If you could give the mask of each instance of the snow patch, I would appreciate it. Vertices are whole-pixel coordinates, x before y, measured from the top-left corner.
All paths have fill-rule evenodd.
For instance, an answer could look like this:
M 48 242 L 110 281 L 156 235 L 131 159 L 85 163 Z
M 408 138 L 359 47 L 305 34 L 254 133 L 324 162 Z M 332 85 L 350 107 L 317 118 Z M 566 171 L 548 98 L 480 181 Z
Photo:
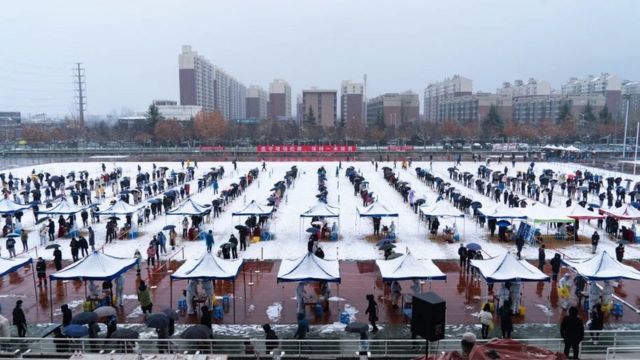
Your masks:
M 267 308 L 266 313 L 271 322 L 277 322 L 280 320 L 282 309 L 283 307 L 281 303 L 277 302 L 276 302 Z
M 143 312 L 141 308 L 141 306 L 137 306 L 131 313 L 127 315 L 127 317 L 128 319 L 143 316 L 144 313 Z
M 329 297 L 328 301 L 346 301 L 344 300 L 346 299 L 335 296 Z
M 356 320 L 356 314 L 359 312 L 355 307 L 350 305 L 351 304 L 345 304 L 344 308 L 344 312 L 348 313 L 350 318 L 349 322 L 352 322 Z

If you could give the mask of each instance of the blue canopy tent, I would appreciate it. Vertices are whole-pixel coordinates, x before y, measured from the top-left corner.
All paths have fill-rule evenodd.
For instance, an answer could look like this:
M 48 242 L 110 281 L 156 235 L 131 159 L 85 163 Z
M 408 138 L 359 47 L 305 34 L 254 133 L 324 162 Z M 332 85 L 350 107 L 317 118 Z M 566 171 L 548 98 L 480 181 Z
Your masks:
M 19 211 L 22 211 L 31 207 L 30 205 L 26 204 L 19 204 L 11 200 L 7 199 L 1 199 L 0 202 L 0 214 L 5 215 L 5 214 L 10 215 L 12 215 Z
M 36 285 L 35 272 L 33 264 L 33 261 L 31 257 L 26 258 L 22 257 L 8 259 L 6 258 L 0 258 L 0 277 L 4 277 L 4 276 L 17 271 L 21 268 L 28 264 L 32 265 L 31 266 L 32 274 L 34 286 L 34 292 L 37 301 L 37 292 Z
M 86 280 L 110 281 L 118 277 L 136 265 L 140 261 L 136 258 L 119 258 L 95 251 L 88 256 L 68 266 L 53 274 L 49 275 L 50 304 L 51 310 L 51 318 L 53 322 L 52 288 L 51 284 L 53 280 L 76 280 L 85 281 L 85 296 L 86 294 Z
M 370 218 L 395 217 L 398 221 L 398 233 L 400 228 L 399 219 L 399 214 L 388 209 L 382 204 L 377 201 L 368 206 L 364 208 L 357 208 L 358 219 L 363 217 Z
M 232 281 L 233 288 L 234 314 L 234 323 L 236 312 L 235 280 L 238 274 L 240 268 L 243 264 L 243 259 L 231 260 L 225 260 L 216 256 L 208 252 L 198 259 L 192 259 L 188 260 L 175 271 L 170 277 L 170 303 L 173 304 L 172 289 L 173 280 L 201 280 L 205 281 L 226 280 Z M 244 291 L 245 307 L 246 305 L 246 284 Z

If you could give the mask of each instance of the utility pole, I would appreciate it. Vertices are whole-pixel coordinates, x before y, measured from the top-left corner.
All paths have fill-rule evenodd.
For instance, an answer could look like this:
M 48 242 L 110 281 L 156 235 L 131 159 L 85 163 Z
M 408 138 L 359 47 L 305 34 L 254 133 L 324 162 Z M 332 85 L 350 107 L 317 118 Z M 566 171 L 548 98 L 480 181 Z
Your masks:
M 77 104 L 79 113 L 79 119 L 78 124 L 80 127 L 84 127 L 84 113 L 86 106 L 86 91 L 85 70 L 82 66 L 82 63 L 77 62 L 74 71 L 74 84 L 77 86 L 76 91 Z
M 623 143 L 623 147 L 622 158 L 624 159 L 626 156 L 626 141 L 627 135 L 628 117 L 629 109 L 630 95 L 627 94 L 623 96 L 626 100 L 625 122 L 624 126 Z

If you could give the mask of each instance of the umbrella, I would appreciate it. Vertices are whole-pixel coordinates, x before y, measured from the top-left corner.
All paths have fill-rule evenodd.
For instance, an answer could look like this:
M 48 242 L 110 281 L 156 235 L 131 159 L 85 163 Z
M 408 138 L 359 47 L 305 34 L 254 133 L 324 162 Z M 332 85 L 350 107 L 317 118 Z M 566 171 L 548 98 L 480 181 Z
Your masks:
M 360 322 L 351 322 L 345 327 L 345 331 L 347 332 L 356 333 L 364 333 L 368 331 L 368 324 Z
M 496 225 L 500 227 L 506 227 L 512 224 L 509 221 L 505 220 L 501 220 L 497 222 Z
M 154 313 L 150 315 L 149 316 L 145 322 L 146 326 L 157 329 L 167 327 L 169 323 L 169 318 L 163 313 Z
M 232 248 L 236 247 L 235 243 L 227 242 L 223 244 L 219 247 L 222 248 L 226 248 L 224 247 Z
M 170 230 L 175 229 L 175 225 L 166 225 L 168 226 L 164 226 L 162 230 Z
M 394 253 L 390 254 L 387 258 L 387 260 L 391 260 L 403 256 L 403 254 L 401 253 Z
M 247 226 L 243 225 L 236 225 L 234 228 L 240 231 L 245 230 L 245 231 L 249 231 L 250 230 Z
M 311 233 L 312 234 L 317 232 L 318 230 L 317 228 L 311 227 L 309 228 L 307 228 L 306 231 L 307 233 Z
M 74 338 L 86 336 L 88 335 L 88 328 L 85 326 L 76 324 L 72 324 L 65 327 L 63 329 L 64 334 L 65 334 L 70 337 L 74 337 Z
M 150 203 L 158 204 L 163 202 L 160 199 L 156 198 L 148 200 L 149 204 Z
M 92 311 L 99 317 L 115 316 L 116 314 L 116 310 L 114 307 L 108 306 L 101 306 Z
M 470 243 L 466 245 L 466 247 L 468 250 L 477 251 L 481 249 L 481 246 L 479 244 L 475 243 Z
M 115 339 L 138 339 L 139 337 L 139 333 L 134 330 L 127 328 L 120 328 L 115 331 L 112 334 L 110 338 Z
M 386 243 L 379 247 L 379 250 L 384 251 L 392 249 L 396 247 L 395 245 L 389 242 Z
M 50 244 L 48 245 L 44 248 L 48 250 L 51 249 L 56 249 L 60 247 L 60 245 L 58 244 Z
M 482 208 L 482 204 L 480 202 L 476 201 L 474 202 L 473 202 L 469 205 L 473 208 Z
M 96 322 L 98 318 L 97 314 L 93 312 L 82 312 L 73 317 L 72 322 L 72 324 L 75 324 L 82 325 Z
M 320 221 L 315 221 L 310 224 L 314 225 L 321 226 L 324 224 Z
M 199 324 L 191 326 L 186 329 L 180 334 L 180 338 L 185 339 L 199 339 L 204 340 L 213 338 L 212 331 L 210 327 L 203 325 Z
M 164 308 L 162 311 L 167 317 L 171 319 L 176 320 L 178 319 L 178 315 L 176 311 L 174 309 L 170 308 Z
M 115 216 L 112 216 L 108 218 L 111 220 L 116 220 L 116 221 L 120 220 L 120 218 Z
M 392 239 L 386 238 L 382 240 L 377 243 L 376 246 L 380 247 L 388 243 L 392 243 L 393 241 Z
M 35 223 L 39 225 L 40 224 L 44 222 L 49 220 L 49 217 L 42 217 L 44 218 L 39 218 L 37 222 Z

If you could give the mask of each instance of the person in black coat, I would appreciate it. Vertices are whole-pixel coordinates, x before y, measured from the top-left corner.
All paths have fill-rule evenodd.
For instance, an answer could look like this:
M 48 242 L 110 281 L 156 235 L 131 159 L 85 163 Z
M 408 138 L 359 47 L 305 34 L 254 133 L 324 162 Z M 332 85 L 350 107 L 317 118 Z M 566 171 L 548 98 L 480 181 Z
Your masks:
M 69 308 L 67 304 L 63 304 L 61 307 L 61 310 L 63 318 L 62 322 L 62 326 L 65 327 L 71 324 L 72 318 L 72 312 Z
M 546 257 L 545 250 L 545 246 L 543 243 L 539 248 L 538 258 L 539 262 L 539 263 L 538 267 L 540 271 L 544 271 L 544 266 Z
M 202 315 L 200 320 L 200 324 L 209 327 L 210 329 L 212 325 L 211 314 L 209 310 L 208 306 L 204 305 L 201 308 Z
M 43 281 L 45 286 L 47 285 L 46 272 L 46 264 L 45 260 L 41 257 L 39 257 L 36 264 L 36 269 L 38 280 L 38 286 L 42 288 Z
M 521 236 L 517 236 L 516 240 L 515 241 L 517 249 L 517 253 L 518 259 L 521 259 L 521 253 L 524 246 L 524 238 Z
M 594 254 L 596 253 L 597 245 L 598 247 L 600 237 L 597 231 L 594 231 L 594 232 L 591 238 L 592 242 L 592 254 Z
M 604 325 L 604 315 L 601 308 L 601 304 L 597 303 L 592 309 L 591 314 L 591 322 L 589 330 L 594 331 L 592 334 L 592 339 L 594 342 L 596 345 L 599 337 L 599 333 L 595 331 L 603 329 Z
M 81 255 L 84 257 L 88 256 L 89 254 L 88 250 L 89 246 L 88 242 L 87 242 L 86 238 L 81 235 L 80 236 L 78 242 L 78 246 L 81 251 Z
M 459 264 L 461 271 L 465 271 L 464 270 L 466 264 L 467 250 L 462 243 L 460 246 L 458 250 L 459 260 Z
M 378 307 L 373 294 L 367 294 L 366 297 L 368 304 L 365 314 L 367 314 L 370 316 L 368 318 L 373 328 L 372 331 L 374 333 L 378 331 L 378 329 L 376 325 L 376 321 L 378 321 Z
M 502 336 L 505 340 L 511 338 L 511 334 L 513 330 L 512 311 L 512 305 L 511 300 L 506 300 L 500 308 L 499 311 L 501 326 Z
M 56 271 L 60 271 L 62 268 L 62 253 L 60 249 L 59 248 L 55 248 L 53 252 L 54 259 L 54 263 L 56 270 Z
M 79 250 L 79 246 L 78 241 L 74 238 L 76 237 L 72 237 L 70 244 L 71 253 L 73 261 L 74 262 L 78 261 L 79 257 L 78 256 Z
M 13 323 L 17 329 L 18 337 L 25 337 L 27 332 L 27 324 L 25 315 L 22 306 L 23 300 L 17 300 L 16 305 L 12 312 L 13 318 Z
M 278 337 L 269 324 L 263 324 L 263 329 L 265 333 L 265 337 L 267 341 L 265 343 L 266 350 L 267 354 L 271 353 L 278 345 Z
M 557 281 L 557 279 L 561 264 L 561 258 L 560 254 L 556 253 L 552 259 L 551 258 L 550 263 L 552 267 L 552 281 Z
M 569 310 L 569 315 L 564 317 L 561 324 L 560 332 L 565 344 L 564 349 L 564 354 L 568 357 L 571 348 L 573 351 L 573 359 L 578 359 L 579 353 L 579 346 L 584 337 L 584 326 L 582 320 L 578 316 L 578 311 L 577 307 L 573 306 Z

